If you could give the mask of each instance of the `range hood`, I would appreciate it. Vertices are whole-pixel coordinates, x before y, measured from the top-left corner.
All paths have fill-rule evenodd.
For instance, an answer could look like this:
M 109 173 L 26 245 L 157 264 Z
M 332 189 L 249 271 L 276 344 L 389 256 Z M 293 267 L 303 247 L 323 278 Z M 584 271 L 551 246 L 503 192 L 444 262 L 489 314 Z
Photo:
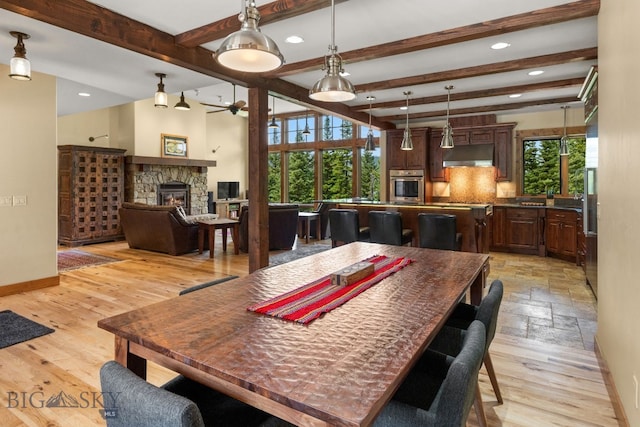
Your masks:
M 443 167 L 490 167 L 494 165 L 493 162 L 494 144 L 476 144 L 474 145 L 455 145 L 455 148 L 443 150 Z

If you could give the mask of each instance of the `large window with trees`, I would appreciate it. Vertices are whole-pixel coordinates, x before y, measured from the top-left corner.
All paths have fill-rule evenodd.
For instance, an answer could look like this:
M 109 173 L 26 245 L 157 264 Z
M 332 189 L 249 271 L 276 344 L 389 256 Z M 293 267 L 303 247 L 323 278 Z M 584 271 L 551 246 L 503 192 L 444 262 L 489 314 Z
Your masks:
M 272 152 L 268 154 L 268 202 L 281 202 L 281 177 L 282 173 L 281 162 L 281 152 Z
M 370 200 L 380 200 L 380 161 L 381 151 L 379 146 L 373 151 L 365 151 L 364 149 L 360 149 L 360 197 Z
M 288 156 L 289 161 L 288 174 L 288 198 L 290 202 L 308 203 L 315 199 L 314 194 L 315 177 L 314 170 L 315 156 L 313 151 L 291 151 Z
M 569 156 L 559 156 L 560 138 L 536 139 L 523 140 L 523 194 L 531 195 L 550 194 L 557 194 L 570 195 L 583 193 L 583 176 L 585 160 L 586 139 L 582 137 L 570 137 L 568 140 Z
M 336 149 L 334 150 L 326 150 L 322 151 L 322 194 L 324 199 L 335 199 L 348 198 L 352 197 L 353 157 L 351 150 L 343 149 Z

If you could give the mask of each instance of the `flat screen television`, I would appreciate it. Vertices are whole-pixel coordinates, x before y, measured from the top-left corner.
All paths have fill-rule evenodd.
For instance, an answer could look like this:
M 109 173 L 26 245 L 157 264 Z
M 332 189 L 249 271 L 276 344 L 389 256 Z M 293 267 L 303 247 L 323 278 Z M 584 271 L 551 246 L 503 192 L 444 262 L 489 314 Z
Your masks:
M 239 198 L 239 182 L 228 182 L 218 181 L 217 186 L 218 199 L 235 199 Z

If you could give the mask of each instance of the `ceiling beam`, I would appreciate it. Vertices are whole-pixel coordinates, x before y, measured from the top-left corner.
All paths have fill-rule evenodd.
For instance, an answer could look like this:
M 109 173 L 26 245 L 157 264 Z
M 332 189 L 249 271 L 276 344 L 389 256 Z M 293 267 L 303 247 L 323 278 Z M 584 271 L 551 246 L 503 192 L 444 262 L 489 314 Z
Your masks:
M 577 95 L 572 97 L 563 97 L 540 100 L 504 104 L 490 105 L 457 109 L 453 109 L 448 112 L 450 116 L 470 115 L 474 114 L 489 113 L 497 111 L 513 110 L 535 106 L 554 104 L 564 104 L 579 101 Z M 413 114 L 409 114 L 409 120 L 416 119 L 442 117 L 446 117 L 446 110 L 440 110 Z M 388 121 L 399 121 L 406 120 L 406 114 L 378 117 L 378 119 Z
M 495 63 L 481 65 L 453 70 L 449 70 L 421 75 L 400 78 L 362 84 L 355 87 L 357 92 L 370 92 L 378 90 L 385 90 L 432 83 L 462 79 L 487 75 L 521 70 L 533 68 L 538 68 L 571 62 L 593 60 L 597 59 L 597 47 L 588 48 L 571 51 Z
M 451 101 L 458 101 L 488 97 L 503 96 L 519 93 L 524 93 L 550 89 L 567 88 L 565 87 L 581 86 L 584 82 L 584 78 L 580 77 L 560 80 L 521 85 L 508 86 L 504 87 L 488 89 L 458 93 L 452 92 L 450 97 Z M 416 98 L 411 98 L 410 103 L 412 106 L 419 105 L 439 103 L 447 101 L 447 94 Z M 370 106 L 373 110 L 377 109 L 396 108 L 402 107 L 406 104 L 406 100 L 403 100 L 374 103 Z M 370 105 L 366 104 L 350 107 L 358 111 L 368 111 Z
M 497 19 L 429 34 L 340 53 L 344 64 L 366 61 L 438 47 L 529 29 L 597 15 L 600 7 L 600 0 L 580 0 L 574 2 Z M 272 77 L 284 77 L 305 72 L 313 71 L 321 68 L 324 63 L 324 57 L 320 57 L 284 65 L 268 75 Z

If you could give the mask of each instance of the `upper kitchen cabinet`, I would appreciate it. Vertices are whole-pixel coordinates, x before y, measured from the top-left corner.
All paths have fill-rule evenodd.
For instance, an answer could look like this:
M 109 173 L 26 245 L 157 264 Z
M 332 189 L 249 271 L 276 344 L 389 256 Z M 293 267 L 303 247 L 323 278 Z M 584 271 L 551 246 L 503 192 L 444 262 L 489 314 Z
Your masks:
M 427 139 L 429 132 L 429 128 L 417 128 L 411 130 L 411 134 L 413 145 L 413 150 L 401 150 L 400 148 L 404 134 L 404 129 L 391 130 L 387 131 L 387 169 L 418 169 L 425 170 L 427 162 Z
M 494 163 L 496 171 L 496 181 L 510 181 L 512 177 L 512 161 L 513 131 L 514 125 L 510 125 L 507 127 L 496 128 L 494 132 Z
M 448 169 L 443 167 L 443 151 L 440 147 L 442 136 L 440 132 L 435 131 L 430 133 L 429 154 L 429 174 L 431 182 L 447 182 L 449 179 Z M 454 132 L 454 145 L 456 144 L 455 139 L 456 135 Z

